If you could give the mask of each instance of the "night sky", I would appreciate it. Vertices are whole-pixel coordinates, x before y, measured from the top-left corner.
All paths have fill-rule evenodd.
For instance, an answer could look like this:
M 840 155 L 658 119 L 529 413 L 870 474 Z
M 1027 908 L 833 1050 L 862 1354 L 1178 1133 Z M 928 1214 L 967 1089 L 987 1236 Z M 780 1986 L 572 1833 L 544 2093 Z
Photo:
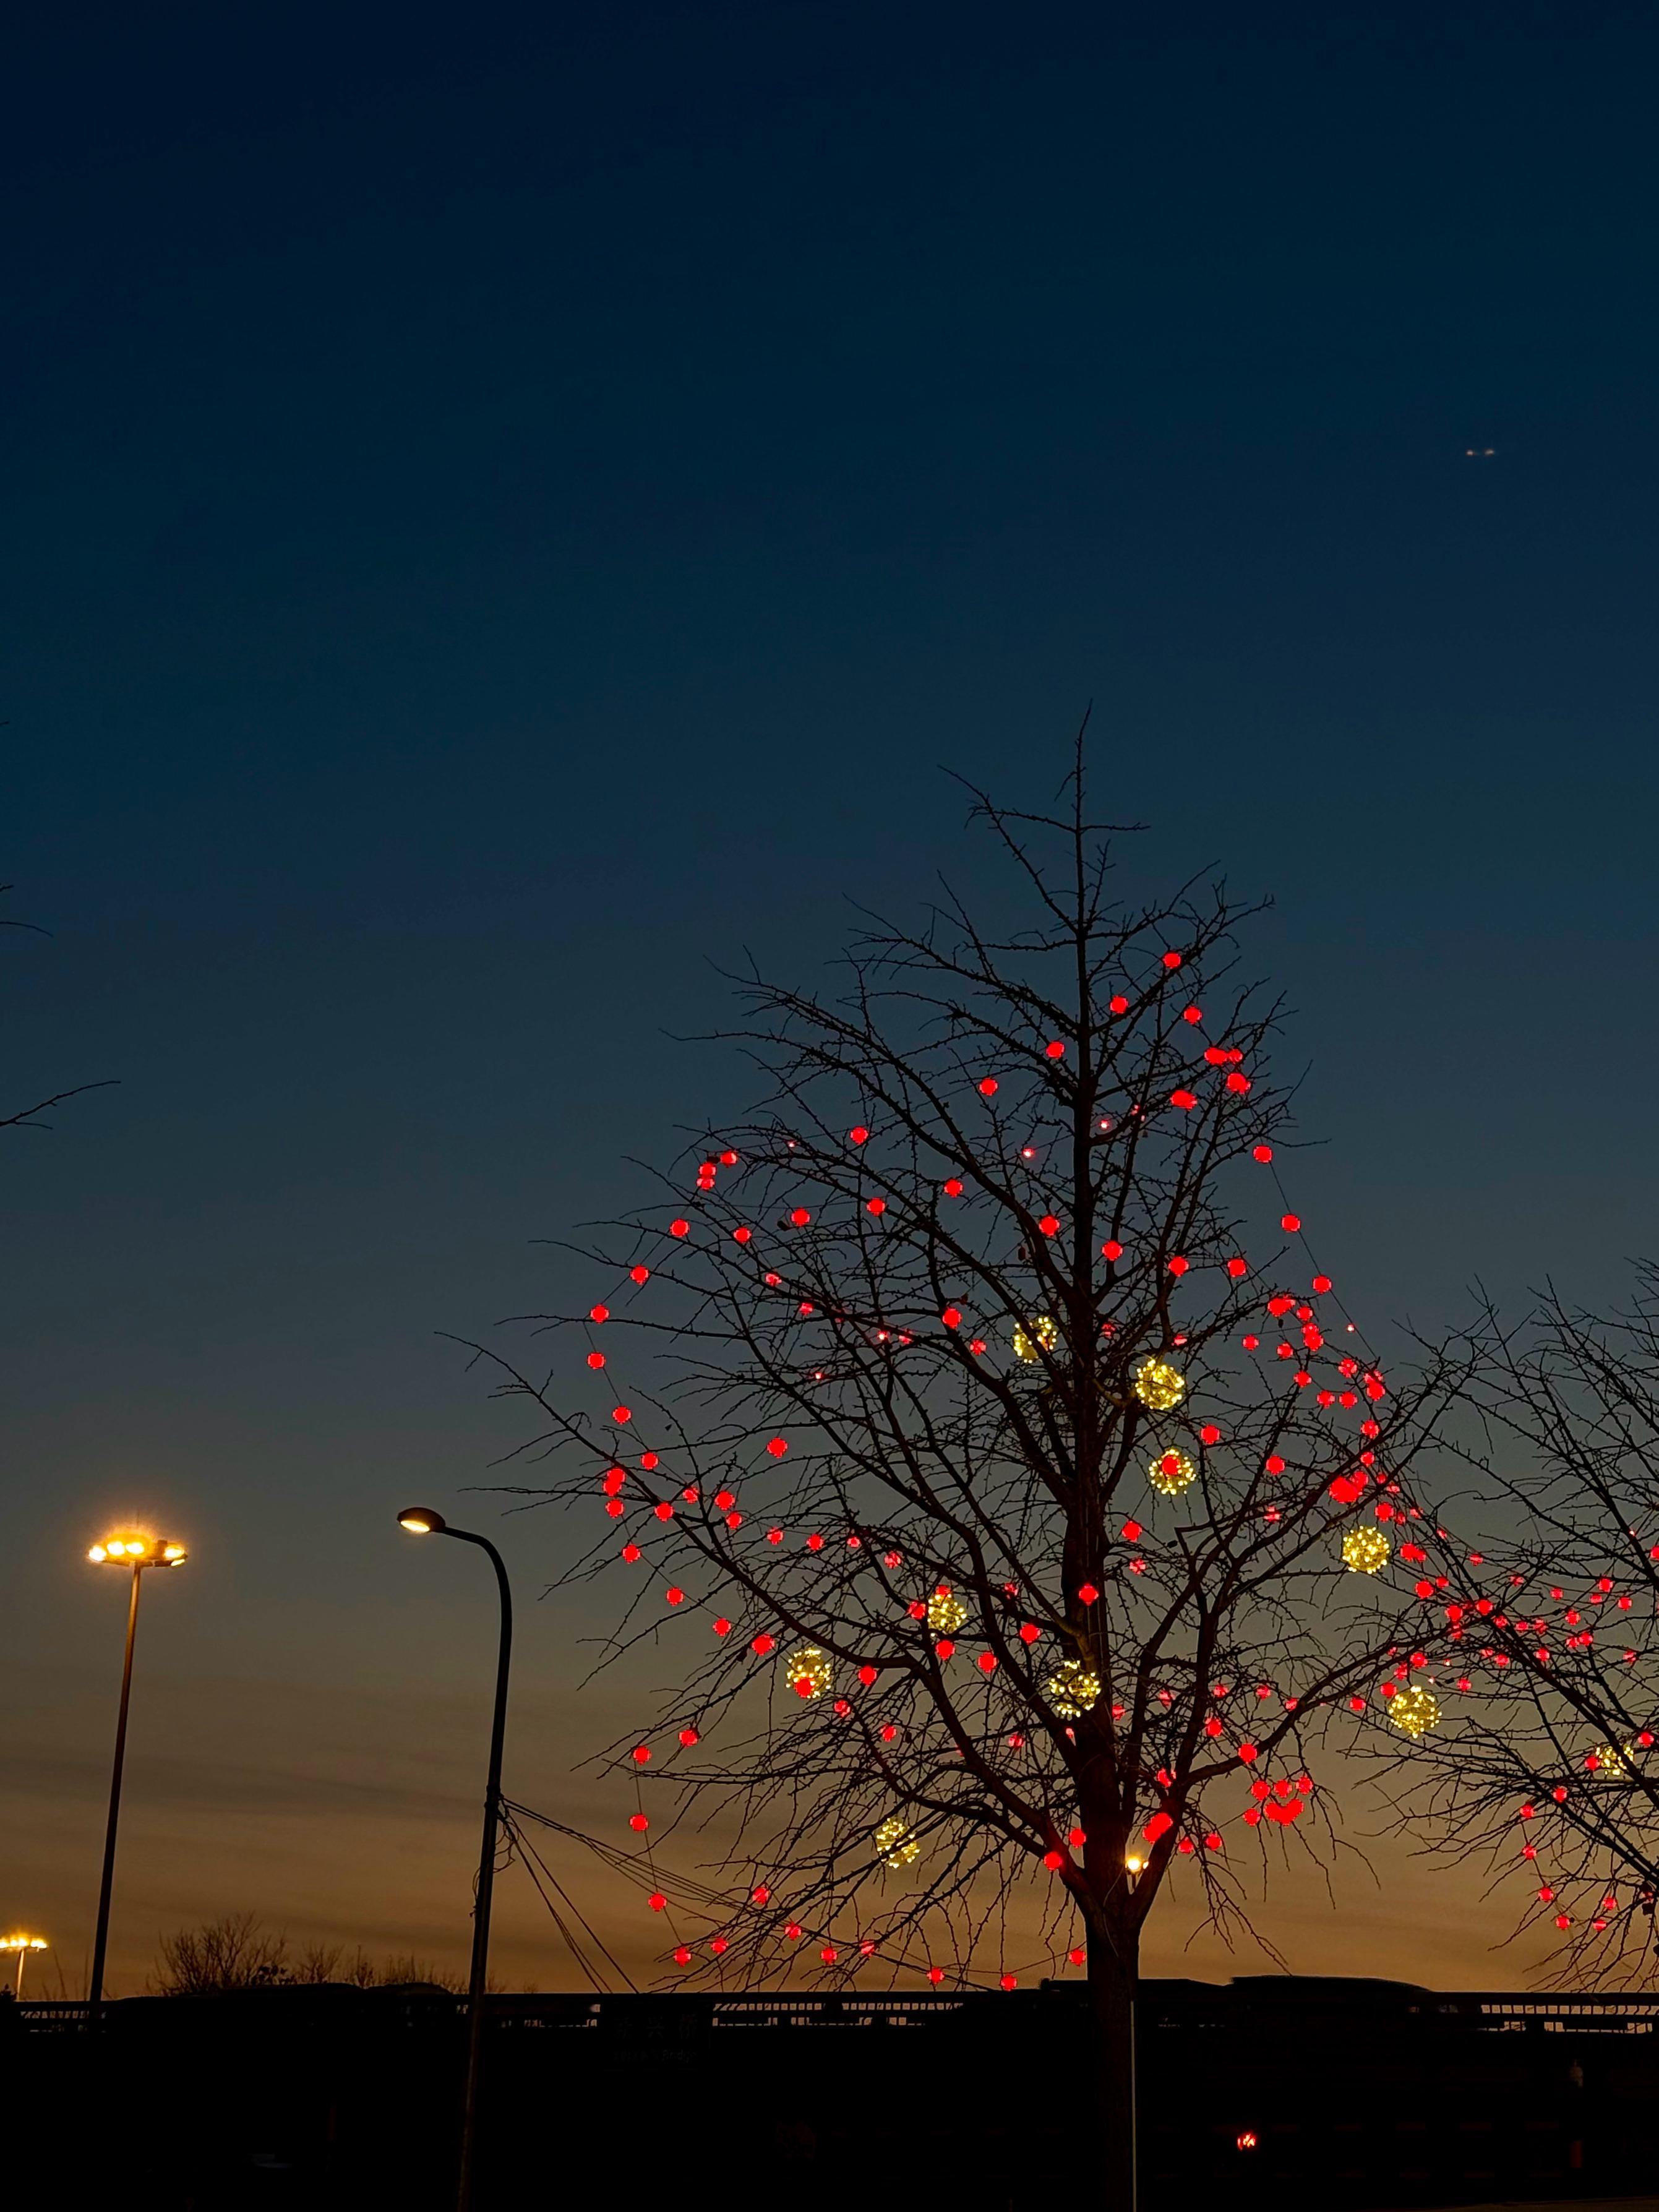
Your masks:
M 523 1432 L 449 1342 L 587 1289 L 542 1239 L 630 1201 L 642 1158 L 743 1097 L 742 1072 L 696 1033 L 747 949 L 810 981 L 850 930 L 849 899 L 911 913 L 942 866 L 969 889 L 981 864 L 943 763 L 1027 803 L 1050 796 L 1087 702 L 1101 804 L 1150 828 L 1124 856 L 1131 891 L 1212 866 L 1277 901 L 1251 947 L 1297 1009 L 1285 1061 L 1307 1067 L 1297 1204 L 1367 1327 L 1455 1319 L 1479 1277 L 1513 1308 L 1545 1274 L 1591 1302 L 1617 1299 L 1630 1256 L 1658 1250 L 1655 1016 L 1656 14 L 1645 6 L 867 6 L 78 8 L 71 1 L 11 30 L 5 51 L 4 873 L 15 914 L 52 933 L 0 939 L 5 1109 L 74 1082 L 116 1080 L 0 1143 L 5 1346 L 2 1916 L 45 1930 L 72 1986 L 91 1937 L 123 1595 L 84 1547 L 129 1514 L 190 1542 L 192 1563 L 146 1595 L 112 1961 L 116 1993 L 140 1985 L 161 1928 L 242 1907 L 308 1939 L 464 1960 L 494 1606 L 482 1560 L 395 1529 L 408 1499 L 481 1516 L 507 1548 L 523 1601 L 508 1786 L 528 1801 L 615 1832 L 627 1802 L 577 1766 L 623 1709 L 578 1683 L 604 1598 L 537 1605 L 565 1539 L 466 1491 Z M 1289 1885 L 1266 1920 L 1296 1966 L 1490 1988 L 1521 1980 L 1507 1908 L 1383 1852 L 1337 1889 Z M 573 1984 L 540 1908 L 511 1875 L 497 1896 L 503 1977 Z M 560 1861 L 589 1912 L 641 1962 L 649 1916 L 578 1857 Z M 1154 1920 L 1148 1970 L 1180 1971 L 1180 1914 Z M 1234 1971 L 1206 1943 L 1184 1970 Z

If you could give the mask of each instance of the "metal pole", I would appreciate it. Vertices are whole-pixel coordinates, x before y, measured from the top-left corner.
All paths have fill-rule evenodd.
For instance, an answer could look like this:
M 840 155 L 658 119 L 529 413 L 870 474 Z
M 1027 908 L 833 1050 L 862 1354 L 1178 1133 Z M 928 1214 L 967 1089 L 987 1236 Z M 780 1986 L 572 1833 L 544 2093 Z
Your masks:
M 18 1954 L 15 1994 L 15 1998 L 20 2002 L 23 1975 L 24 1960 L 26 1954 L 23 1947 L 20 1946 Z
M 1130 2164 L 1131 2212 L 1139 2212 L 1139 2201 L 1138 2145 L 1138 2062 L 1137 2042 L 1138 2018 L 1138 1962 L 1137 1959 L 1137 1979 L 1131 1986 L 1129 2009 L 1128 2063 L 1129 2066 Z
M 495 1545 L 482 1536 L 448 1527 L 442 1532 L 475 1544 L 488 1554 L 495 1569 L 500 1599 L 501 1628 L 488 1776 L 485 1795 L 468 1998 L 468 2039 L 457 2201 L 458 2212 L 471 2212 L 476 2164 L 477 2118 L 485 2016 L 488 1958 L 513 1622 L 510 1589 L 504 1564 Z
M 131 1584 L 122 1681 L 89 1993 L 88 2024 L 96 2027 L 101 2002 L 110 1911 L 142 1568 L 142 1563 L 136 1560 L 131 1571 Z

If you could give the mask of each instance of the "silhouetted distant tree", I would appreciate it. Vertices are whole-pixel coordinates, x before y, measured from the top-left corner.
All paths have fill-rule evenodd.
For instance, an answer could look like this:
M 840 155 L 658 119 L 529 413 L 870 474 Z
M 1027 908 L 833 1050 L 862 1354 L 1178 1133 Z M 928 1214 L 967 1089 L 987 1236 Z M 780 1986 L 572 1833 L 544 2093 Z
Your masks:
M 261 1986 L 295 1978 L 289 1960 L 287 1937 L 264 1930 L 256 1914 L 246 1911 L 161 1937 L 155 1985 L 163 1995 L 196 1995 Z
M 253 1911 L 232 1914 L 162 1937 L 153 1985 L 161 1995 L 203 1995 L 257 1988 L 343 1983 L 363 1989 L 417 1984 L 459 1993 L 465 1986 L 460 1979 L 409 1954 L 374 1961 L 359 1947 L 349 1960 L 342 1946 L 312 1945 L 291 1954 L 287 1935 L 266 1929 Z

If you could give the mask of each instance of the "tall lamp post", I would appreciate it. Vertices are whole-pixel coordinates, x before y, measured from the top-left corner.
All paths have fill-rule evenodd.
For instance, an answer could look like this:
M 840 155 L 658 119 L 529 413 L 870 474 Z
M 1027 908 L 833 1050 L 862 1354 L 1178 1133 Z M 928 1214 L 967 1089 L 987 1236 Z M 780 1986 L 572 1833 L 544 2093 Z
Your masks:
M 29 1953 L 46 1950 L 50 1948 L 47 1939 L 37 1936 L 18 1933 L 0 1939 L 0 1952 L 15 1951 L 17 1958 L 14 1996 L 21 2000 L 25 1961 Z
M 410 1534 L 445 1535 L 477 1546 L 488 1555 L 495 1570 L 500 1600 L 500 1638 L 469 1982 L 467 2051 L 457 2200 L 458 2212 L 470 2212 L 475 2169 L 477 2097 L 481 2068 L 488 1958 L 512 1633 L 511 1593 L 504 1562 L 495 1547 L 485 1536 L 452 1527 L 434 1510 L 412 1506 L 399 1513 L 398 1524 Z
M 88 2020 L 96 2027 L 101 2002 L 135 1644 L 142 1575 L 146 1567 L 182 1565 L 187 1556 L 185 1546 L 124 1531 L 92 1546 L 88 1555 L 92 1563 L 131 1567 L 131 1588 L 124 1663 L 90 1984 Z

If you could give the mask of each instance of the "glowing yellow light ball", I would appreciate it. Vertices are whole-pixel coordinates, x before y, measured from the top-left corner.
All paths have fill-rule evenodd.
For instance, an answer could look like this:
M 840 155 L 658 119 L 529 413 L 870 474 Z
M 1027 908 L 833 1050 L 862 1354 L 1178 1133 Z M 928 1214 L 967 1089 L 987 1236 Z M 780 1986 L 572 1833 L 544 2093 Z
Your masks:
M 1176 1496 L 1187 1490 L 1197 1480 L 1198 1469 L 1194 1460 L 1184 1451 L 1176 1449 L 1164 1453 L 1148 1469 L 1148 1480 L 1153 1489 L 1166 1496 Z
M 1012 1347 L 1017 1357 L 1029 1364 L 1040 1361 L 1042 1352 L 1051 1351 L 1058 1340 L 1058 1328 L 1054 1320 L 1047 1315 L 1038 1315 L 1025 1327 L 1017 1327 L 1013 1333 Z
M 875 1831 L 873 1839 L 876 1849 L 888 1866 L 900 1868 L 912 1863 L 921 1855 L 921 1844 L 902 1816 L 895 1815 L 884 1821 Z
M 791 1687 L 805 1699 L 817 1698 L 830 1689 L 832 1680 L 832 1662 L 820 1647 L 804 1644 L 789 1653 L 784 1661 L 785 1676 Z
M 1432 1692 L 1422 1685 L 1412 1685 L 1400 1691 L 1388 1705 L 1389 1723 L 1414 1740 L 1437 1727 L 1440 1717 L 1440 1705 Z
M 1054 1711 L 1063 1717 L 1074 1717 L 1091 1710 L 1099 1698 L 1102 1686 L 1098 1677 L 1085 1662 L 1071 1659 L 1061 1662 L 1042 1684 L 1043 1692 Z
M 1595 1747 L 1590 1756 L 1595 1764 L 1590 1771 L 1614 1777 L 1627 1773 L 1629 1770 L 1629 1758 L 1635 1747 L 1627 1744 L 1622 1749 L 1604 1743 Z
M 1376 1573 L 1388 1563 L 1393 1553 L 1389 1540 L 1380 1529 L 1370 1525 L 1363 1525 L 1352 1530 L 1342 1540 L 1342 1558 L 1350 1571 L 1369 1574 Z
M 960 1628 L 968 1617 L 966 1607 L 947 1586 L 940 1586 L 928 1600 L 927 1612 L 928 1627 L 936 1634 L 949 1636 Z
M 1133 1372 L 1133 1385 L 1135 1394 L 1144 1406 L 1155 1412 L 1168 1411 L 1180 1403 L 1186 1393 L 1185 1377 L 1171 1364 L 1151 1356 L 1140 1362 Z

